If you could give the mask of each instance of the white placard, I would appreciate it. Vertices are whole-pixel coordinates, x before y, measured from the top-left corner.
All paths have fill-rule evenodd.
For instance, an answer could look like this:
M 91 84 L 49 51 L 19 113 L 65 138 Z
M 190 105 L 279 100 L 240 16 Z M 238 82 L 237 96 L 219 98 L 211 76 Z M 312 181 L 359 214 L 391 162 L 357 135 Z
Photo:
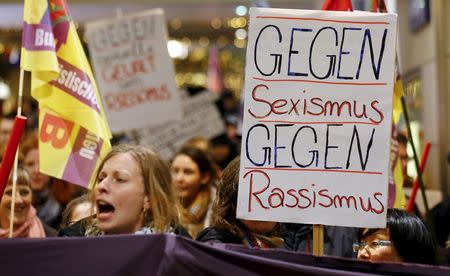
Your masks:
M 112 132 L 119 132 L 139 128 L 145 126 L 154 126 L 172 120 L 177 120 L 181 118 L 181 104 L 175 82 L 173 65 L 167 51 L 167 32 L 163 9 L 156 9 L 128 16 L 112 19 L 98 21 L 86 24 L 86 36 L 97 81 L 104 105 L 105 110 Z
M 237 217 L 244 219 L 362 227 L 384 227 L 386 219 L 389 154 L 397 15 L 393 14 L 270 9 L 251 8 L 246 64 L 243 136 Z
M 165 124 L 157 127 L 146 128 L 138 131 L 138 135 L 140 138 L 140 143 L 150 147 L 159 153 L 164 159 L 171 159 L 178 149 L 190 138 L 196 136 L 200 136 L 209 139 L 219 135 L 225 132 L 225 128 L 224 123 L 216 106 L 214 103 L 215 97 L 211 92 L 203 92 L 191 97 L 187 96 L 182 98 L 183 110 L 184 115 L 182 120 Z

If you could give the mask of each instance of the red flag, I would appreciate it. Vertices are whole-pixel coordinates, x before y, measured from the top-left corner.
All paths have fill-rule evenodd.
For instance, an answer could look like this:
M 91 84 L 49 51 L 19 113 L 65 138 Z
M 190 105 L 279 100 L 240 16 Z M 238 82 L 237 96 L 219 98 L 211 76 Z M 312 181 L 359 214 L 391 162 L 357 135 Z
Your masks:
M 351 0 L 326 0 L 321 9 L 323 10 L 342 11 L 353 11 Z
M 387 8 L 384 0 L 372 0 L 371 6 L 372 4 L 371 11 L 374 12 L 383 13 L 387 13 Z

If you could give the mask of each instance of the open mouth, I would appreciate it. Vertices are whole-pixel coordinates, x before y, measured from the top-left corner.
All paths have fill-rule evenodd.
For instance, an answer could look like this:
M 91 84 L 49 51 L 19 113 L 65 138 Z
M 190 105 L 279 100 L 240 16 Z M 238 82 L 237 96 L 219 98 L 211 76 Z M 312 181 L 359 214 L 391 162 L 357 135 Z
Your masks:
M 108 214 L 113 213 L 115 209 L 114 206 L 107 202 L 102 200 L 98 200 L 96 203 L 98 212 L 98 214 Z

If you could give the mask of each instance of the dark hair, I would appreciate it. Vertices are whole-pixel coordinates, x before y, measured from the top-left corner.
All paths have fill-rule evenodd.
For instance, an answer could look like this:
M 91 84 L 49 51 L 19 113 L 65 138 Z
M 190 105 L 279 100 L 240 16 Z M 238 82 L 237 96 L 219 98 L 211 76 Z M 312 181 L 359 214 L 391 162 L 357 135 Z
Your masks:
M 216 172 L 214 168 L 213 163 L 209 157 L 207 153 L 200 149 L 192 146 L 185 146 L 179 150 L 176 154 L 174 158 L 179 155 L 185 155 L 192 159 L 197 165 L 199 168 L 201 175 L 208 174 L 210 175 L 210 179 L 209 183 L 212 183 L 216 176 Z
M 72 215 L 73 212 L 77 206 L 86 203 L 92 203 L 92 195 L 88 194 L 84 194 L 71 200 L 67 205 L 65 209 L 62 213 L 62 221 L 60 227 L 60 229 L 67 227 L 72 223 L 73 223 L 70 219 Z M 91 214 L 94 214 L 93 210 Z
M 430 233 L 420 218 L 403 210 L 397 209 L 387 209 L 387 227 L 389 230 L 390 239 L 399 255 L 405 262 L 428 264 L 436 264 L 436 245 L 434 240 Z M 380 230 L 379 228 L 373 228 L 363 234 L 363 229 L 360 230 L 358 234 L 358 241 Z
M 233 159 L 239 155 L 237 145 L 225 134 L 223 134 L 218 136 L 211 139 L 211 149 L 212 147 L 213 158 L 215 158 L 214 156 L 214 152 L 216 148 L 220 147 L 224 147 L 228 148 L 229 151 L 226 157 L 225 155 L 222 160 L 214 160 L 216 164 L 220 166 L 220 168 L 224 169 Z
M 212 207 L 211 226 L 224 229 L 242 238 L 244 237 L 247 228 L 236 216 L 239 181 L 240 157 L 238 156 L 230 162 L 223 172 L 220 182 L 217 189 L 216 196 Z M 276 227 L 267 235 L 279 235 L 281 232 L 281 224 L 277 223 Z
M 408 140 L 407 136 L 402 133 L 397 133 L 397 139 L 398 143 L 406 146 L 408 142 Z
M 12 112 L 9 112 L 1 116 L 0 117 L 1 118 L 0 121 L 3 119 L 11 120 L 15 120 L 17 114 L 15 112 L 11 111 Z

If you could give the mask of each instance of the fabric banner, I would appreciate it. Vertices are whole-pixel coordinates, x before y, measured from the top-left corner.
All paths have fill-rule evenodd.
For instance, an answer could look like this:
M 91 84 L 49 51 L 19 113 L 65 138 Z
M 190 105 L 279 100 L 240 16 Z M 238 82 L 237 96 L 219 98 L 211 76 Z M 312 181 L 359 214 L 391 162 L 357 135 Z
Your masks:
M 91 238 L 57 238 L 35 239 L 0 239 L 0 265 L 3 275 L 72 275 L 76 276 L 99 275 L 256 275 L 389 275 L 450 275 L 450 268 L 413 264 L 373 263 L 334 257 L 319 257 L 307 254 L 274 249 L 270 250 L 249 249 L 242 246 L 221 244 L 206 244 L 169 234 L 153 235 L 131 235 Z
M 104 114 L 102 105 L 92 72 L 77 33 L 75 25 L 70 16 L 66 2 L 62 0 L 25 0 L 21 68 L 32 72 L 32 96 L 39 102 L 40 112 L 39 129 L 40 171 L 51 176 L 61 179 L 86 187 L 91 183 L 93 173 L 102 157 L 109 151 L 111 134 Z
M 398 123 L 402 114 L 402 107 L 401 98 L 403 97 L 404 93 L 402 81 L 399 75 L 397 73 L 397 79 L 394 85 L 393 105 L 392 118 L 392 124 L 393 126 L 391 134 L 391 151 L 389 185 L 389 189 L 388 208 L 396 208 L 405 209 L 406 205 L 406 201 L 405 194 L 403 190 L 404 177 L 403 177 L 401 161 L 398 157 L 398 150 L 397 131 L 396 126 Z
M 246 64 L 242 154 L 239 187 L 237 217 L 243 219 L 361 227 L 385 227 L 388 191 L 392 101 L 394 87 L 395 43 L 397 32 L 397 15 L 388 13 L 346 12 L 251 8 Z

